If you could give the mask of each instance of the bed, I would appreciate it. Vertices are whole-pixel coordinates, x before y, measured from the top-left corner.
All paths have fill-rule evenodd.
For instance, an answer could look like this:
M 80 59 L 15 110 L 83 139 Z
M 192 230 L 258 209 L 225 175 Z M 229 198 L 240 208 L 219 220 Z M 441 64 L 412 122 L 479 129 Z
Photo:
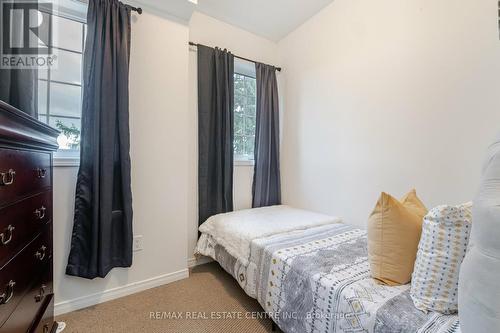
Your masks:
M 284 332 L 418 332 L 459 333 L 458 316 L 421 312 L 415 308 L 409 294 L 410 285 L 391 287 L 379 284 L 371 278 L 367 254 L 367 240 L 366 232 L 343 223 L 340 219 L 287 206 L 274 206 L 222 214 L 212 217 L 199 227 L 201 234 L 195 253 L 215 259 L 229 274 L 235 278 L 246 293 L 259 301 L 263 308 Z

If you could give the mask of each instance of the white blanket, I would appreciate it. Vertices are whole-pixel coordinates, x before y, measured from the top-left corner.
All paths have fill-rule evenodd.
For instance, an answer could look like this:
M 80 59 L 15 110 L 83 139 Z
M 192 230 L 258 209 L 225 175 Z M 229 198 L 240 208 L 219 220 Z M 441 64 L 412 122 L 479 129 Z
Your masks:
M 340 218 L 293 208 L 285 205 L 275 206 L 244 210 L 216 215 L 211 217 L 199 227 L 200 232 L 205 233 L 213 237 L 217 243 L 223 246 L 229 254 L 240 260 L 243 265 L 247 265 L 250 254 L 250 245 L 252 240 L 292 231 L 303 230 L 323 225 L 343 222 Z

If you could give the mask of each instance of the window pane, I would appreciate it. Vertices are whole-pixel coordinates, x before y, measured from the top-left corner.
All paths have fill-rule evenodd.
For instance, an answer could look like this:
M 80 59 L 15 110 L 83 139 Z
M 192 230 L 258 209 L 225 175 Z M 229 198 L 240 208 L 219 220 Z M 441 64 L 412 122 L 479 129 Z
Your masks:
M 234 125 L 235 136 L 244 135 L 245 133 L 245 129 L 244 116 L 236 113 L 235 116 L 234 122 L 235 126 Z
M 244 134 L 248 136 L 255 136 L 255 121 L 256 121 L 255 117 L 250 117 L 246 116 L 244 117 L 245 121 L 244 130 Z
M 61 131 L 61 133 L 57 140 L 59 144 L 59 149 L 79 149 L 80 141 L 81 127 L 81 123 L 80 119 L 70 119 L 58 117 L 50 117 L 49 121 L 49 125 Z
M 256 81 L 255 79 L 245 78 L 245 91 L 248 96 L 255 96 L 256 94 Z
M 62 132 L 58 140 L 61 149 L 79 149 L 81 122 L 82 89 L 80 86 L 82 82 L 82 40 L 85 32 L 83 23 L 52 15 L 52 26 L 51 44 L 54 48 L 54 52 L 57 57 L 57 62 L 55 67 L 48 70 L 40 70 L 38 74 L 40 79 L 38 89 L 39 119 Z
M 64 116 L 81 117 L 81 88 L 77 86 L 66 85 L 52 82 L 50 84 L 50 114 L 57 116 Z
M 48 78 L 47 75 L 48 70 L 46 69 L 39 69 L 38 72 L 38 78 L 41 79 L 46 79 Z
M 242 136 L 235 136 L 234 141 L 234 154 L 237 159 L 244 154 L 244 146 Z
M 250 136 L 246 138 L 245 145 L 245 154 L 249 159 L 253 159 L 254 149 L 254 142 L 255 138 L 254 136 Z
M 241 139 L 241 150 L 240 154 L 243 158 L 246 154 L 247 140 L 247 137 L 246 136 L 242 136 Z
M 248 96 L 247 99 L 247 105 L 255 107 L 256 103 L 256 99 L 255 95 L 253 96 Z
M 45 81 L 40 81 L 39 79 L 38 83 L 38 87 L 37 91 L 38 97 L 38 114 L 46 114 L 47 112 L 47 82 Z M 42 121 L 46 122 L 46 119 Z
M 51 80 L 54 80 L 69 83 L 77 84 L 81 84 L 81 69 L 82 55 L 77 53 L 69 52 L 61 50 L 55 50 L 57 53 L 57 65 L 55 69 L 51 70 Z
M 255 117 L 256 113 L 256 111 L 255 104 L 251 104 L 247 103 L 244 108 L 244 114 L 248 116 Z
M 235 89 L 235 95 L 238 94 L 242 95 L 243 94 L 245 93 L 244 77 L 236 74 L 235 77 L 235 83 L 234 81 Z
M 254 148 L 256 119 L 256 100 L 255 96 L 256 92 L 256 79 L 239 74 L 235 74 L 234 79 L 235 79 L 234 114 L 235 135 L 234 150 L 235 158 L 241 160 L 252 160 L 254 157 Z
M 239 94 L 235 94 L 234 101 L 235 112 L 241 112 L 243 111 L 243 107 L 246 103 L 246 97 L 243 95 Z
M 82 50 L 82 41 L 83 27 L 82 23 L 81 23 L 63 18 L 53 15 L 53 25 L 52 44 L 53 46 L 81 52 Z

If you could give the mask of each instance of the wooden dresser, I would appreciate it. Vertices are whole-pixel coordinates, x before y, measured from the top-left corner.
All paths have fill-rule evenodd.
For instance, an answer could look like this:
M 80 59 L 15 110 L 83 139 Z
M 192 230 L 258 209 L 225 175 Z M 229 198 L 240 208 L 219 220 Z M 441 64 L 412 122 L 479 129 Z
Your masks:
M 22 112 L 0 101 L 0 333 L 18 333 L 33 332 L 46 333 L 55 331 L 53 308 L 54 297 L 53 293 L 52 242 L 52 184 L 53 180 L 52 167 L 52 153 L 58 148 L 57 141 L 58 131 L 28 116 Z

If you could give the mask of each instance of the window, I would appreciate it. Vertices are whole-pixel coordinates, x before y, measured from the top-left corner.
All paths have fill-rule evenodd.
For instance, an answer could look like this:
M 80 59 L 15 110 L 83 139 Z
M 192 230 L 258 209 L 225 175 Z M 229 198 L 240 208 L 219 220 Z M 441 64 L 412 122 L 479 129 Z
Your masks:
M 254 150 L 256 119 L 256 80 L 255 78 L 245 74 L 235 73 L 234 78 L 234 157 L 236 161 L 254 161 Z
M 81 21 L 66 18 L 52 13 L 52 29 L 49 41 L 57 58 L 57 64 L 55 68 L 40 70 L 38 77 L 38 108 L 39 120 L 61 131 L 58 141 L 60 150 L 76 153 L 79 149 L 80 144 L 82 97 L 82 64 L 84 44 L 86 32 L 86 25 Z

